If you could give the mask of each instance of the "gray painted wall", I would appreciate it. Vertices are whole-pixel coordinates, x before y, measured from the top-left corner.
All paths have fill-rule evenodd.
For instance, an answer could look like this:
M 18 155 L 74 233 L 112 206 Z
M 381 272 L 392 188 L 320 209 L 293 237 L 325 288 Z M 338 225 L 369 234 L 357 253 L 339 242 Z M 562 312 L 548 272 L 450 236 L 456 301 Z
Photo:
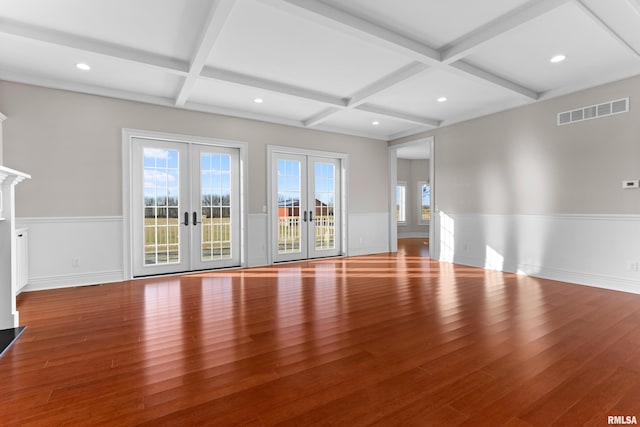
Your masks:
M 435 141 L 436 208 L 448 213 L 525 214 L 564 214 L 583 213 L 640 214 L 640 191 L 620 189 L 622 179 L 640 179 L 640 76 L 610 84 L 438 129 L 410 138 L 399 139 L 391 144 L 434 135 Z M 630 112 L 562 126 L 556 126 L 556 113 L 625 97 L 630 97 Z
M 123 127 L 247 142 L 249 146 L 249 213 L 261 213 L 266 201 L 266 145 L 271 144 L 345 153 L 349 154 L 349 212 L 388 212 L 388 194 L 382 192 L 371 198 L 371 188 L 386 188 L 388 179 L 387 142 L 249 120 L 196 112 L 0 81 L 0 110 L 8 117 L 4 124 L 4 159 L 6 166 L 29 173 L 34 177 L 17 192 L 17 215 L 21 217 L 100 216 L 122 215 L 122 161 L 121 144 Z

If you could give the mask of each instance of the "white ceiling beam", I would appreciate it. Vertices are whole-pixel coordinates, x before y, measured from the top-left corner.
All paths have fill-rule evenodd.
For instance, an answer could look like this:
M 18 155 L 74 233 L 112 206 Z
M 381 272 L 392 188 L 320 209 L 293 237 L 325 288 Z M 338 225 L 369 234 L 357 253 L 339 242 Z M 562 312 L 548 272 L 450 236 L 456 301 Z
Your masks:
M 354 108 L 362 104 L 375 95 L 402 82 L 407 81 L 423 72 L 430 67 L 420 62 L 414 62 L 388 75 L 359 91 L 347 100 L 347 108 Z M 342 110 L 341 108 L 331 108 L 322 111 L 306 120 L 302 122 L 309 127 L 318 125 L 329 118 L 333 115 Z
M 175 104 L 178 106 L 184 105 L 190 94 L 221 32 L 231 13 L 235 4 L 235 0 L 217 0 L 212 6 L 203 29 L 200 39 L 190 64 L 189 71 L 176 98 Z
M 640 16 L 640 0 L 625 0 L 628 5 L 632 8 L 633 8 L 636 13 Z
M 418 75 L 430 68 L 430 67 L 425 64 L 417 62 L 414 62 L 388 75 L 355 93 L 352 97 L 349 98 L 348 107 L 355 107 L 364 103 L 368 99 L 375 95 L 400 83 L 405 82 Z
M 427 65 L 438 67 L 451 71 L 450 64 L 442 62 L 440 52 L 430 47 L 416 41 L 400 35 L 392 31 L 316 0 L 261 0 L 262 2 L 310 20 L 314 22 L 361 38 L 376 45 L 385 47 L 397 53 L 403 54 Z M 476 79 L 483 79 L 493 84 L 520 94 L 526 94 L 528 98 L 537 99 L 537 93 L 489 72 L 472 67 L 470 75 Z M 574 0 L 541 0 L 544 2 L 565 2 Z M 454 67 L 459 71 L 465 72 L 468 67 Z M 533 3 L 540 0 L 532 0 Z
M 261 0 L 265 3 L 294 14 L 298 16 L 302 16 L 314 22 L 352 35 L 369 42 L 373 42 L 379 46 L 384 46 L 394 51 L 402 53 L 416 60 L 429 64 L 440 63 L 440 53 L 435 49 L 409 38 L 382 27 L 316 0 Z
M 462 72 L 468 76 L 473 76 L 480 80 L 480 81 L 489 82 L 524 96 L 530 99 L 535 100 L 539 99 L 540 93 L 503 78 L 463 61 L 458 61 L 449 65 L 451 67 Z
M 197 103 L 188 101 L 181 108 L 188 110 L 209 113 L 219 115 L 235 117 L 243 119 L 248 119 L 271 123 L 280 124 L 299 128 L 304 126 L 300 120 L 288 119 L 281 117 L 258 113 L 237 109 L 225 107 L 219 107 L 214 105 Z
M 317 125 L 321 123 L 331 116 L 344 109 L 334 107 L 330 107 L 318 113 L 307 119 L 302 122 L 305 127 L 312 127 Z
M 269 80 L 230 71 L 209 67 L 204 67 L 200 75 L 201 78 L 205 78 L 237 84 L 266 90 L 287 95 L 294 96 L 327 104 L 342 107 L 346 107 L 346 101 L 339 97 L 294 86 Z
M 533 0 L 520 7 L 486 24 L 453 42 L 440 50 L 443 63 L 451 63 L 457 61 L 470 54 L 485 43 L 512 30 L 573 0 Z
M 611 27 L 598 15 L 581 0 L 577 0 L 576 3 L 579 8 L 588 16 L 601 28 L 610 35 L 616 40 L 632 52 L 637 56 L 640 56 L 640 52 L 633 47 L 630 43 L 621 36 Z M 631 5 L 635 2 L 627 2 Z M 636 4 L 639 9 L 640 5 Z
M 0 32 L 7 34 L 24 38 L 75 49 L 90 53 L 106 56 L 152 67 L 178 75 L 186 75 L 188 71 L 188 66 L 186 62 L 140 50 L 74 35 L 67 33 L 43 28 L 6 19 L 0 19 Z
M 405 121 L 426 126 L 433 127 L 439 127 L 440 121 L 435 119 L 408 114 L 395 111 L 380 107 L 375 106 L 368 104 L 363 104 L 355 108 L 359 110 L 391 117 Z

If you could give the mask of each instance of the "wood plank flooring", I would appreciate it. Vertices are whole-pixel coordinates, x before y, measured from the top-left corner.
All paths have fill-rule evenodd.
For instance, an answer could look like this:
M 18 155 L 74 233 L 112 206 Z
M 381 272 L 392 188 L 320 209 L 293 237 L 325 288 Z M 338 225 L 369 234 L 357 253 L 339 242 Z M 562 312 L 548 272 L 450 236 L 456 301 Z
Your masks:
M 640 416 L 640 296 L 431 261 L 423 239 L 403 239 L 398 253 L 312 261 L 268 267 L 155 278 L 87 287 L 20 294 L 17 305 L 26 331 L 0 360 L 0 424 L 10 426 L 99 425 L 149 425 L 158 426 L 217 425 L 455 426 L 608 426 L 608 416 Z

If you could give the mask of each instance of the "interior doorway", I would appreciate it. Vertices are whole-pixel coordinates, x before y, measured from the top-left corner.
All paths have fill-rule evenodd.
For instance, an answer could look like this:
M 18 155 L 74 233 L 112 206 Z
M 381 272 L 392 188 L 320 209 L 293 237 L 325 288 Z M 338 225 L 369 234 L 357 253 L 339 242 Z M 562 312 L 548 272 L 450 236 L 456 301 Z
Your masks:
M 391 252 L 398 251 L 398 238 L 414 238 L 421 239 L 432 247 L 436 247 L 433 243 L 437 238 L 435 224 L 435 182 L 434 163 L 435 153 L 433 136 L 389 147 L 390 216 L 389 227 L 389 247 Z M 438 256 L 431 251 L 431 257 Z

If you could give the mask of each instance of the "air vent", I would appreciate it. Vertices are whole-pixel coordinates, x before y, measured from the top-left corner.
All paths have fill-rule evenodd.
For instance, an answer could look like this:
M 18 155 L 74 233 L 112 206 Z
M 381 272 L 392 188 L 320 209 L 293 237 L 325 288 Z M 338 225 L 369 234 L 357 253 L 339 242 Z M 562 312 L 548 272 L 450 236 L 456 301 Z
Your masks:
M 557 125 L 563 125 L 576 122 L 593 119 L 616 114 L 625 113 L 629 111 L 629 98 L 621 99 L 568 111 L 558 113 L 557 118 Z

